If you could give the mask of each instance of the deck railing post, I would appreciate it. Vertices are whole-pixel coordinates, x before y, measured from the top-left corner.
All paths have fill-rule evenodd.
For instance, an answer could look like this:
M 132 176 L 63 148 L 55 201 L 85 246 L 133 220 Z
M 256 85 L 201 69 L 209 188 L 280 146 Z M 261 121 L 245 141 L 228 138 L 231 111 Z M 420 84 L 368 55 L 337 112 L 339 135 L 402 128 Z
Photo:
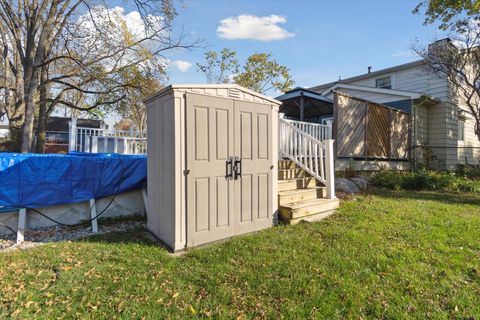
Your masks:
M 335 178 L 334 155 L 334 149 L 333 145 L 335 140 L 330 139 L 324 141 L 325 145 L 325 163 L 326 169 L 325 167 L 326 178 L 325 176 L 326 183 L 327 199 L 335 199 Z
M 69 151 L 76 151 L 77 130 L 77 119 L 72 117 L 70 122 L 69 123 Z

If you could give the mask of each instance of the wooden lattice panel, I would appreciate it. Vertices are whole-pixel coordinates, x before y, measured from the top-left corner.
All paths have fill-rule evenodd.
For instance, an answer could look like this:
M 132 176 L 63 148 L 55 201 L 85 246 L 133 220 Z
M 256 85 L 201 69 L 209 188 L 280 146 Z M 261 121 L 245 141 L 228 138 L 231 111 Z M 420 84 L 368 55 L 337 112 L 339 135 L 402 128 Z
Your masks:
M 409 152 L 408 148 L 409 142 L 409 123 L 410 119 L 409 115 L 405 113 L 392 110 L 391 113 L 391 138 L 390 136 L 391 144 L 391 158 L 400 159 L 408 159 Z
M 365 127 L 366 103 L 343 95 L 338 95 L 337 112 L 337 125 L 337 156 L 358 157 L 363 157 L 365 154 Z
M 409 159 L 409 146 L 410 114 L 379 104 L 349 96 L 341 93 L 336 93 L 335 98 L 335 115 L 337 156 L 344 157 L 349 157 L 377 159 Z
M 390 109 L 373 103 L 368 103 L 367 118 L 367 133 L 366 135 L 367 157 L 382 158 L 388 158 L 390 149 L 390 117 L 389 119 Z

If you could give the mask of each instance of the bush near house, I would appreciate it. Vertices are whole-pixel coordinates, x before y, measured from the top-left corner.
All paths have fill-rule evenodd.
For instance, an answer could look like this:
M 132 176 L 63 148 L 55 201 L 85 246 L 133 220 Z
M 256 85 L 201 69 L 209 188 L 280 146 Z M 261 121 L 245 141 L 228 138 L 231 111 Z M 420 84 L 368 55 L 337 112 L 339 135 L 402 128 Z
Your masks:
M 393 190 L 423 190 L 430 191 L 453 192 L 480 192 L 480 180 L 472 178 L 478 174 L 473 170 L 468 170 L 453 172 L 441 172 L 424 169 L 422 169 L 415 172 L 402 172 L 386 170 L 381 170 L 372 177 L 371 182 L 373 186 Z

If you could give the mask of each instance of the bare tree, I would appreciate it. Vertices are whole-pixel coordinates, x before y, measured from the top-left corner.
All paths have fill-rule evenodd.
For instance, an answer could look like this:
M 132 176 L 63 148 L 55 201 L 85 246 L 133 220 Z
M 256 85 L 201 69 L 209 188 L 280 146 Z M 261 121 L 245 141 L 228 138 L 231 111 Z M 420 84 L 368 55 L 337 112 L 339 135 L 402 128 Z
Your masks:
M 458 103 L 467 106 L 469 111 L 475 119 L 475 133 L 480 141 L 480 20 L 472 19 L 457 24 L 456 32 L 448 39 L 438 41 L 425 48 L 413 47 L 414 51 L 423 58 L 426 64 L 427 71 L 435 75 L 448 79 Z
M 147 72 L 146 74 L 142 72 L 137 68 L 132 68 L 131 72 L 130 72 L 124 76 L 129 78 L 127 82 L 131 83 L 133 85 L 125 90 L 126 98 L 114 105 L 112 109 L 122 117 L 122 124 L 124 125 L 128 124 L 130 128 L 140 131 L 146 131 L 146 107 L 142 100 L 153 94 L 162 88 L 162 85 L 158 79 Z
M 0 0 L 0 30 L 2 34 L 1 43 L 3 47 L 2 63 L 5 67 L 1 75 L 0 88 L 4 97 L 4 107 L 14 132 L 22 132 L 16 135 L 16 143 L 21 145 L 21 152 L 28 152 L 32 148 L 35 113 L 39 118 L 37 132 L 37 140 L 42 141 L 45 121 L 55 108 L 62 105 L 71 108 L 87 111 L 103 106 L 115 104 L 125 98 L 125 89 L 131 86 L 122 75 L 135 67 L 142 68 L 147 65 L 151 68 L 162 69 L 162 62 L 166 60 L 163 54 L 173 49 L 191 47 L 195 44 L 185 45 L 183 33 L 176 38 L 172 37 L 173 19 L 176 13 L 171 0 L 133 0 L 143 22 L 141 30 L 131 31 L 121 12 L 114 9 L 108 9 L 106 3 L 83 0 L 46 0 L 16 1 Z M 79 92 L 84 103 L 80 106 L 68 98 L 74 96 L 72 92 Z M 35 150 L 43 149 L 41 143 Z

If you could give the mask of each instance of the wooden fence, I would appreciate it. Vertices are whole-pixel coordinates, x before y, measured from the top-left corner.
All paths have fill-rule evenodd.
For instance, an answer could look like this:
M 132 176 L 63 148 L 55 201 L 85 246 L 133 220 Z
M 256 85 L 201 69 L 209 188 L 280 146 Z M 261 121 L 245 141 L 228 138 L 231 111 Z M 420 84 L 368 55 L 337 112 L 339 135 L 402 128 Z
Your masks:
M 339 92 L 335 92 L 334 103 L 334 135 L 336 142 L 338 157 L 373 159 L 405 160 L 409 159 L 410 128 L 410 114 L 403 111 L 397 110 L 383 105 L 353 97 Z

